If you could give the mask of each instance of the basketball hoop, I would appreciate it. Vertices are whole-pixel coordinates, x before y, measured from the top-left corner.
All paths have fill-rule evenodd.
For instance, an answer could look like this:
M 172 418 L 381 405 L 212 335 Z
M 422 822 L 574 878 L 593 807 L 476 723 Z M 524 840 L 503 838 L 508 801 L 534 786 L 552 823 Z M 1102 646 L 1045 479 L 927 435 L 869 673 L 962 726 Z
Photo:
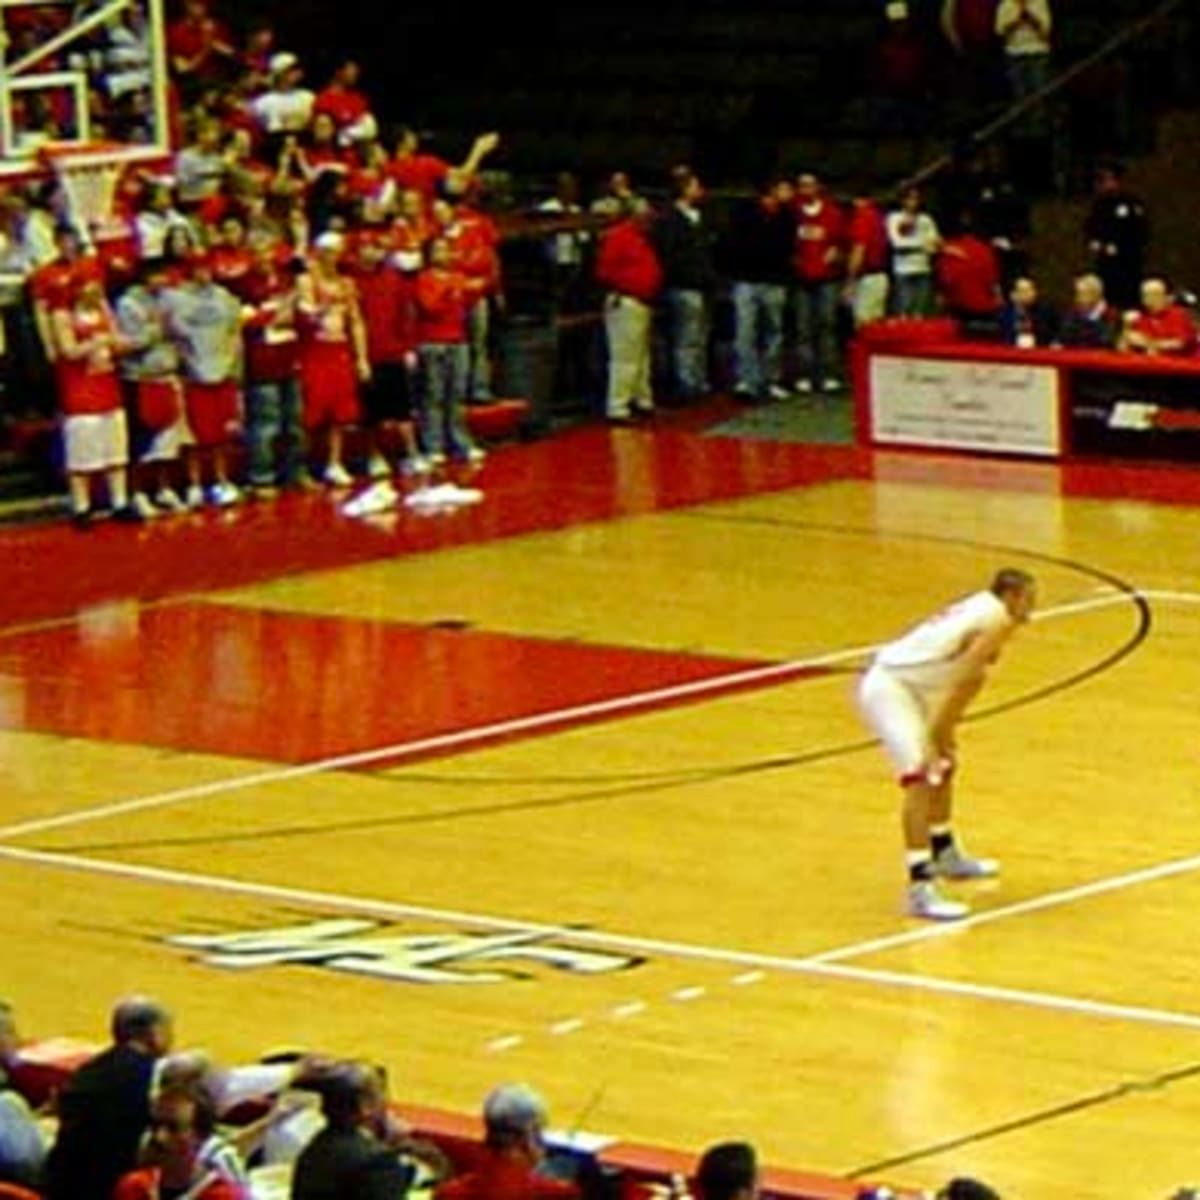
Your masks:
M 104 239 L 120 232 L 119 223 L 115 222 L 114 201 L 121 174 L 126 164 L 121 153 L 129 148 L 110 142 L 92 141 L 88 142 L 51 142 L 39 147 L 38 157 L 54 174 L 65 198 L 69 217 L 86 243 Z

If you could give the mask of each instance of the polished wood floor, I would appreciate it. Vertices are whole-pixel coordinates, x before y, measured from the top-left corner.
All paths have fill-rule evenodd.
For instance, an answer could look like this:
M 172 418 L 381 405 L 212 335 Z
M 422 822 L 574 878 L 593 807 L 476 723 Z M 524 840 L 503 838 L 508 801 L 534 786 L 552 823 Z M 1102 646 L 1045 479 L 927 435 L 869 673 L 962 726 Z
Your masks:
M 831 452 L 822 468 L 806 453 L 717 445 L 694 434 L 594 433 L 562 448 L 516 447 L 487 464 L 483 513 L 364 529 L 334 517 L 325 499 L 141 534 L 103 529 L 81 550 L 60 531 L 21 531 L 8 541 L 14 572 L 54 557 L 69 587 L 13 583 L 0 642 L 0 986 L 30 1032 L 100 1036 L 108 1002 L 133 988 L 161 995 L 179 1010 L 181 1039 L 235 1059 L 287 1044 L 376 1056 L 388 1064 L 398 1095 L 467 1111 L 501 1078 L 530 1079 L 549 1095 L 558 1122 L 692 1150 L 721 1137 L 750 1137 L 778 1164 L 932 1185 L 964 1172 L 1042 1200 L 1162 1195 L 1200 1175 L 1200 990 L 1196 982 L 1200 864 L 1195 749 L 1200 667 L 1200 516 L 1188 474 L 1153 473 L 1144 500 L 1051 469 Z M 1010 647 L 965 733 L 960 825 L 973 846 L 1004 859 L 1001 881 L 964 890 L 979 916 L 960 929 L 917 925 L 901 917 L 895 788 L 852 709 L 853 674 L 870 647 L 1009 562 L 1039 575 L 1044 616 Z

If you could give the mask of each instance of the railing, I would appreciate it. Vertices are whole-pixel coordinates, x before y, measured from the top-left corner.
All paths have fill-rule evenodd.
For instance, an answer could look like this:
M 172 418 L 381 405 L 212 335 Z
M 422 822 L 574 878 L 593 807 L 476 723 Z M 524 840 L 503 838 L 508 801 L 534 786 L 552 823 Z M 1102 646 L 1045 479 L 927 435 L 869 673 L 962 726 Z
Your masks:
M 1152 28 L 1185 6 L 1186 0 L 1163 0 L 1151 12 L 1125 26 L 1095 50 L 1065 69 L 1040 89 L 1014 103 L 998 116 L 970 134 L 965 140 L 968 147 L 981 147 L 1001 132 L 1019 122 L 1025 115 L 1060 93 L 1075 79 L 1142 37 Z M 946 152 L 903 181 L 897 190 L 926 183 L 955 162 L 954 152 Z

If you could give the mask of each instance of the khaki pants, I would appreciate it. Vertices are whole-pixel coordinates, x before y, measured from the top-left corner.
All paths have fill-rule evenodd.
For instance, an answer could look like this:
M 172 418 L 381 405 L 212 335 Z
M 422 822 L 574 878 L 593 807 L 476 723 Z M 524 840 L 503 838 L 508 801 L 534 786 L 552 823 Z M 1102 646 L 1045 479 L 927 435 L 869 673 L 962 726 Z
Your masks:
M 652 308 L 631 296 L 611 293 L 605 297 L 604 316 L 609 359 L 609 374 L 606 412 L 609 417 L 623 417 L 629 415 L 631 404 L 646 408 L 652 406 L 651 377 L 651 330 Z

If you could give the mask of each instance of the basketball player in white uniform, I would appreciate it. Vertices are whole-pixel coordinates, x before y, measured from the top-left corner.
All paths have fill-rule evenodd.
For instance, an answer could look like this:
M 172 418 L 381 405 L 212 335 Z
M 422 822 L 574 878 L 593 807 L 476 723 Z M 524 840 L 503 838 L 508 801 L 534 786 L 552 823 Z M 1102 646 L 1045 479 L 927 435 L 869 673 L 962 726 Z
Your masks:
M 910 915 L 931 920 L 956 920 L 968 914 L 967 905 L 947 898 L 937 887 L 937 878 L 974 879 L 997 875 L 998 863 L 969 856 L 956 844 L 951 826 L 953 776 L 955 767 L 955 728 L 1008 638 L 1030 617 L 1036 600 L 1035 579 L 1024 571 L 1008 568 L 998 571 L 989 588 L 958 601 L 880 649 L 860 684 L 858 698 L 866 723 L 879 738 L 898 773 L 904 795 L 903 824 L 909 880 L 906 909 Z

